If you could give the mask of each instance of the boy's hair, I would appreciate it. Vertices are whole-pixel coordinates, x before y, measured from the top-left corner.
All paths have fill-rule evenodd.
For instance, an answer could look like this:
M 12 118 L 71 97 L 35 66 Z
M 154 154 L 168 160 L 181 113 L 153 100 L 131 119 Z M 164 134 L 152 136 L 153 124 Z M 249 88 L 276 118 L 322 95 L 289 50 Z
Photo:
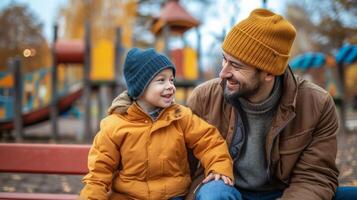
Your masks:
M 146 88 L 150 82 L 158 73 L 164 69 L 171 68 L 175 77 L 176 70 L 174 64 L 164 55 L 157 52 L 152 48 L 146 49 L 132 48 L 127 54 L 124 65 L 124 77 L 127 85 L 128 95 L 135 100 L 141 95 Z

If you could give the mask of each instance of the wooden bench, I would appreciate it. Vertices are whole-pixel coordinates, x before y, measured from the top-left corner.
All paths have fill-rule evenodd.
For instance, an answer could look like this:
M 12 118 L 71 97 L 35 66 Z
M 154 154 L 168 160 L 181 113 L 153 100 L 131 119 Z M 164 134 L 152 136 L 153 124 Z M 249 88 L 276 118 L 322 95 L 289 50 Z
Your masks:
M 54 144 L 42 144 L 0 143 L 0 172 L 23 173 L 54 174 L 64 174 L 83 175 L 88 172 L 87 163 L 87 158 L 90 147 L 90 145 L 76 145 Z M 8 199 L 35 200 L 33 199 L 42 200 L 64 200 L 77 199 L 79 195 L 73 194 L 58 194 L 34 193 L 0 192 L 0 199 Z

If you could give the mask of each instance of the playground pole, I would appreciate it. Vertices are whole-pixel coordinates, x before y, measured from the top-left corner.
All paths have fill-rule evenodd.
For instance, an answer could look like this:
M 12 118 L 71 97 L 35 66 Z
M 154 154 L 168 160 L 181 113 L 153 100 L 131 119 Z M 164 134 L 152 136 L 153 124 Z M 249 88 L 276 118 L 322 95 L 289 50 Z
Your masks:
M 92 134 L 91 113 L 91 83 L 90 78 L 91 62 L 90 58 L 91 50 L 90 37 L 91 39 L 90 30 L 90 26 L 89 21 L 85 21 L 85 36 L 84 40 L 85 44 L 85 48 L 84 69 L 84 97 L 85 105 L 84 122 L 83 127 L 85 139 L 89 143 L 92 139 Z
M 14 59 L 10 59 L 9 64 L 14 76 L 14 124 L 15 136 L 17 141 L 22 141 L 23 137 L 23 131 L 22 110 L 22 99 L 23 95 L 22 91 L 21 70 L 21 62 L 19 57 L 15 57 Z
M 267 8 L 267 0 L 262 0 L 262 6 L 263 8 Z
M 338 74 L 340 83 L 341 97 L 340 108 L 341 128 L 344 134 L 347 130 L 346 123 L 346 105 L 345 97 L 346 99 L 345 90 L 345 76 L 344 65 L 342 61 L 338 63 Z
M 199 82 L 203 82 L 204 80 L 204 76 L 202 66 L 203 68 L 201 61 L 201 34 L 198 27 L 196 28 L 197 42 L 197 61 L 199 76 Z
M 122 32 L 120 27 L 117 27 L 116 30 L 115 50 L 115 64 L 114 62 L 115 70 L 115 91 L 114 89 L 115 96 L 121 93 L 124 89 L 124 82 L 122 72 L 121 62 L 121 58 L 123 51 L 122 45 L 121 44 Z
M 57 74 L 57 65 L 56 48 L 56 44 L 58 35 L 58 26 L 56 23 L 54 26 L 53 49 L 52 47 L 52 66 L 51 77 L 52 75 L 51 84 L 52 95 L 51 102 L 51 115 L 52 135 L 52 140 L 54 140 L 54 141 L 58 139 L 58 115 L 59 113 L 57 104 L 58 98 L 57 83 L 58 85 Z
M 170 33 L 170 28 L 168 24 L 165 24 L 165 26 L 163 28 L 164 44 L 165 42 L 164 49 L 164 53 L 167 57 L 171 58 L 170 51 L 169 41 Z

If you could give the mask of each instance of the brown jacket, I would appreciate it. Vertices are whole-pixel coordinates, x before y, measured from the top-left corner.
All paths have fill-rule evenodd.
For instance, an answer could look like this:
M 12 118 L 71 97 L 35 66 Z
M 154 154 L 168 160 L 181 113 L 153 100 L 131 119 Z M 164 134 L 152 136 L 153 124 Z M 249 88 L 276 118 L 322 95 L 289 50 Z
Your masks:
M 232 161 L 229 154 L 226 142 L 221 136 L 216 128 L 194 115 L 189 108 L 175 104 L 163 110 L 155 122 L 135 103 L 119 114 L 115 111 L 123 105 L 117 102 L 109 112 L 115 112 L 103 119 L 101 123 L 101 129 L 94 139 L 93 145 L 89 153 L 88 160 L 89 173 L 82 180 L 86 184 L 81 193 L 81 199 L 107 199 L 107 193 L 112 185 L 113 192 L 110 199 L 166 199 L 177 196 L 185 195 L 188 191 L 191 180 L 186 147 L 193 149 L 195 155 L 205 167 L 205 175 L 213 171 L 224 175 L 233 179 Z
M 333 198 L 338 182 L 338 171 L 335 164 L 337 149 L 336 137 L 338 126 L 338 119 L 334 103 L 330 95 L 324 90 L 314 84 L 294 76 L 289 68 L 284 74 L 283 89 L 282 95 L 276 115 L 273 119 L 271 127 L 267 135 L 265 148 L 267 160 L 271 174 L 287 185 L 287 186 L 281 199 L 327 200 Z M 203 118 L 211 124 L 217 127 L 229 145 L 232 139 L 235 128 L 235 121 L 237 113 L 233 107 L 225 101 L 220 79 L 215 79 L 204 83 L 197 87 L 193 92 L 188 101 L 188 105 L 194 113 Z

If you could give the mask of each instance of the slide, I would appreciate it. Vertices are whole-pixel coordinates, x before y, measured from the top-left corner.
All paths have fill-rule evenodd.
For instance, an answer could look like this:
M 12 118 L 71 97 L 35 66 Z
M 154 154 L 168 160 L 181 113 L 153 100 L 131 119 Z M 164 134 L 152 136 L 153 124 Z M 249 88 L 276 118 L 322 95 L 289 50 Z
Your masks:
M 46 120 L 49 120 L 50 118 L 51 109 L 50 104 L 44 106 L 37 109 L 26 111 L 28 112 L 23 112 L 22 116 L 23 124 L 24 127 L 27 126 L 42 122 Z M 75 85 L 75 86 L 70 88 L 68 92 L 65 96 L 60 96 L 58 103 L 59 111 L 60 114 L 65 112 L 69 110 L 76 100 L 80 98 L 83 92 L 83 88 L 80 83 L 79 85 Z M 9 118 L 1 119 L 0 117 L 0 132 L 2 131 L 6 131 L 14 129 L 14 122 L 13 118 Z

